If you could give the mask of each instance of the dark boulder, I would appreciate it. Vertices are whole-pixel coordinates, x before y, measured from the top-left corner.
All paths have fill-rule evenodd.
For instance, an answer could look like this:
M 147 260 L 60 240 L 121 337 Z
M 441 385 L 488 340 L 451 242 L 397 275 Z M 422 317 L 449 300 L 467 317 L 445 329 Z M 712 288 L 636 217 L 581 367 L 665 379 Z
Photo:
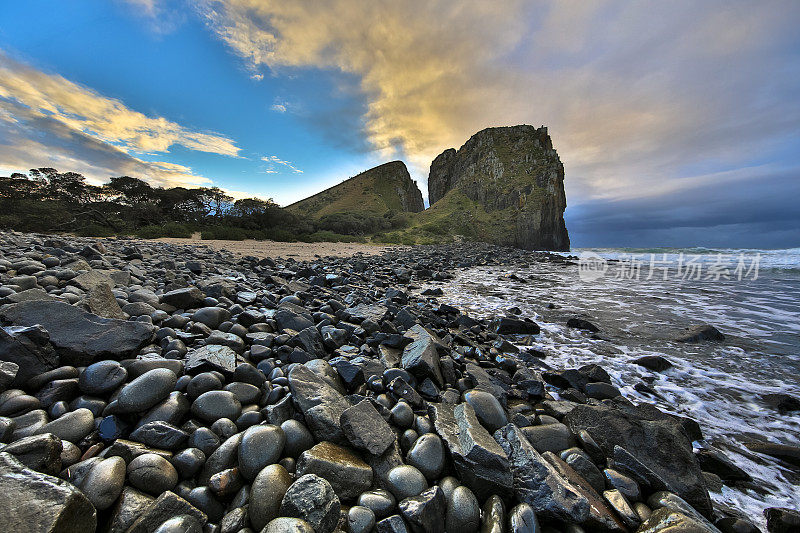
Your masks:
M 20 326 L 31 326 L 38 324 L 44 327 L 50 335 L 50 341 L 60 356 L 62 364 L 85 366 L 102 359 L 113 359 L 117 360 L 134 355 L 151 340 L 156 328 L 151 324 L 140 322 L 103 318 L 65 303 L 56 301 L 32 301 L 12 304 L 0 308 L 0 318 L 5 322 Z

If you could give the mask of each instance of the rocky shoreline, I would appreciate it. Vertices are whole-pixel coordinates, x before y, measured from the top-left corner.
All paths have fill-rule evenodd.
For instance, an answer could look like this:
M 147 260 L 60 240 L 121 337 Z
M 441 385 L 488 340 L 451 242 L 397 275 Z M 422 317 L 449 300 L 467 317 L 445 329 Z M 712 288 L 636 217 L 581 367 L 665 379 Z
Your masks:
M 693 452 L 692 441 L 703 440 L 698 423 L 625 400 L 600 365 L 553 369 L 526 341 L 540 331 L 537 323 L 513 313 L 479 321 L 436 301 L 437 289 L 420 290 L 421 284 L 450 278 L 452 270 L 475 266 L 571 261 L 561 256 L 476 244 L 408 248 L 375 255 L 300 261 L 238 256 L 204 247 L 7 233 L 0 234 L 0 521 L 4 531 L 219 532 L 439 532 L 744 532 L 759 531 L 747 518 L 712 506 L 707 487 L 743 481 L 748 476 L 718 452 Z M 797 531 L 800 515 L 790 510 L 771 509 L 766 511 L 769 531 Z M 664 361 L 640 361 L 657 369 Z

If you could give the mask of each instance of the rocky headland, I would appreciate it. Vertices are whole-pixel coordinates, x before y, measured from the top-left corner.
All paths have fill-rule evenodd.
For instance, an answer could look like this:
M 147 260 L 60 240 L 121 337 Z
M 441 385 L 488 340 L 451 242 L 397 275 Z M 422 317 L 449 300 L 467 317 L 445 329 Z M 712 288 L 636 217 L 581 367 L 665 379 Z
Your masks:
M 756 526 L 730 508 L 714 508 L 707 487 L 746 481 L 748 477 L 720 452 L 694 452 L 692 442 L 704 438 L 697 422 L 626 400 L 603 367 L 554 368 L 530 344 L 540 328 L 532 319 L 514 313 L 478 320 L 436 300 L 441 290 L 420 285 L 449 278 L 454 270 L 474 266 L 571 261 L 561 256 L 479 244 L 408 248 L 371 256 L 335 257 L 306 261 L 240 256 L 208 248 L 110 239 L 103 240 L 5 233 L 0 238 L 0 522 L 4 531 L 93 532 L 441 532 L 756 532 Z M 769 531 L 796 531 L 798 513 L 768 508 Z M 786 446 L 761 452 L 797 460 L 798 448 Z M 664 360 L 631 362 L 661 368 Z M 591 336 L 591 323 L 573 325 Z

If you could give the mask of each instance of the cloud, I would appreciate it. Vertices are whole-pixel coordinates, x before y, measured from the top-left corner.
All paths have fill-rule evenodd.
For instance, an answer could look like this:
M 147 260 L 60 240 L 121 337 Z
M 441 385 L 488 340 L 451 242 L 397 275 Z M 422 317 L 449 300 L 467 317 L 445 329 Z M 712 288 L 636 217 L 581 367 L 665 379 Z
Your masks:
M 272 105 L 270 109 L 277 112 L 281 113 L 285 113 L 287 110 L 286 105 L 277 103 Z
M 739 168 L 787 147 L 800 128 L 800 75 L 796 72 L 800 3 L 779 0 L 753 9 L 751 4 L 729 1 L 641 3 L 563 1 L 546 3 L 510 0 L 499 5 L 478 0 L 330 1 L 198 0 L 198 8 L 215 34 L 251 67 L 266 66 L 275 74 L 313 68 L 354 77 L 367 106 L 362 119 L 363 134 L 383 157 L 404 157 L 412 163 L 416 175 L 424 181 L 430 161 L 445 148 L 460 146 L 471 134 L 487 126 L 526 123 L 547 125 L 566 167 L 568 195 L 571 206 L 598 199 L 613 200 L 648 196 L 668 181 L 692 182 L 707 173 L 707 167 Z M 342 125 L 342 119 L 320 117 L 320 124 Z
M 291 172 L 299 174 L 303 174 L 303 171 L 295 167 L 291 162 L 281 159 L 274 155 L 270 156 L 265 156 L 260 159 L 268 164 L 268 167 L 265 171 L 265 173 L 277 173 L 279 172 L 275 167 L 276 164 L 288 168 Z
M 126 107 L 120 100 L 106 97 L 89 88 L 77 84 L 57 75 L 44 73 L 12 59 L 0 51 L 0 164 L 5 170 L 16 171 L 36 167 L 48 166 L 82 173 L 92 182 L 99 183 L 111 177 L 127 174 L 145 179 L 156 185 L 173 186 L 209 185 L 212 180 L 196 174 L 189 167 L 165 161 L 148 161 L 144 157 L 168 152 L 172 146 L 180 145 L 193 150 L 236 157 L 240 150 L 231 139 L 221 135 L 189 129 L 162 117 L 150 117 Z
M 0 51 L 0 105 L 7 113 L 12 104 L 24 106 L 32 116 L 47 117 L 64 125 L 73 130 L 93 137 L 99 141 L 115 145 L 127 152 L 149 153 L 166 152 L 174 145 L 181 145 L 192 150 L 231 156 L 237 156 L 240 150 L 230 138 L 218 134 L 188 129 L 163 117 L 149 117 L 124 105 L 120 100 L 103 96 L 89 88 L 75 83 L 55 74 L 47 74 L 12 59 Z

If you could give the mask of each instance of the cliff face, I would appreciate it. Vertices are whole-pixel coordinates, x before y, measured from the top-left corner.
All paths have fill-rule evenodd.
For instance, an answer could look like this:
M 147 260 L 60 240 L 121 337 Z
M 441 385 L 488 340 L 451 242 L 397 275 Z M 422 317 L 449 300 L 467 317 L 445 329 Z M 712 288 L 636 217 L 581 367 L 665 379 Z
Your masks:
M 491 242 L 527 249 L 569 251 L 569 239 L 563 218 L 566 202 L 563 184 L 564 168 L 553 146 L 546 127 L 537 128 L 527 125 L 510 127 L 487 128 L 475 134 L 458 150 L 448 149 L 435 158 L 431 166 L 428 182 L 430 203 L 434 206 L 449 194 L 462 194 L 496 219 L 500 231 L 493 231 L 488 238 Z
M 333 213 L 368 213 L 380 215 L 390 211 L 419 212 L 424 209 L 422 194 L 402 161 L 393 161 L 373 168 L 346 180 L 341 183 L 305 199 L 287 206 L 287 210 L 317 218 Z

